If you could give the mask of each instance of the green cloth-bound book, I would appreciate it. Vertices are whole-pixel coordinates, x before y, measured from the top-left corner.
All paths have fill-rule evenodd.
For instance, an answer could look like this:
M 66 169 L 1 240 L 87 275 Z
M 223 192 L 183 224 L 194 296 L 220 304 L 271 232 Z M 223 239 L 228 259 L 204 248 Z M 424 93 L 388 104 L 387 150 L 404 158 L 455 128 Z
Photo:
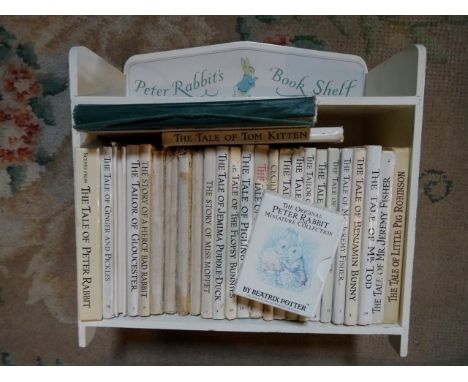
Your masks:
M 95 104 L 82 104 L 75 106 L 73 112 L 74 128 L 79 131 L 111 131 L 142 130 L 155 131 L 174 130 L 197 127 L 205 128 L 216 127 L 245 127 L 246 123 L 253 127 L 259 126 L 302 126 L 307 125 L 312 127 L 316 119 L 316 97 L 295 97 L 293 98 L 258 99 L 199 102 L 136 104 L 103 105 Z

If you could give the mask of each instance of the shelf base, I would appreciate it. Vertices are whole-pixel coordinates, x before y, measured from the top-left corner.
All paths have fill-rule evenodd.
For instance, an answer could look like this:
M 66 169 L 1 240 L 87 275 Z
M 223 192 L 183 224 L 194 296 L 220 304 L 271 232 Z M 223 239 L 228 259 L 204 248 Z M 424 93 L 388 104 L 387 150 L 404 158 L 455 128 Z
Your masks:
M 280 320 L 266 321 L 262 319 L 246 319 L 224 320 L 205 319 L 198 316 L 183 316 L 166 314 L 146 317 L 135 317 L 121 316 L 111 319 L 104 319 L 100 321 L 79 321 L 79 347 L 87 347 L 94 337 L 96 328 L 122 328 L 145 329 L 174 330 L 184 330 L 230 332 L 273 333 L 331 334 L 364 335 L 389 335 L 393 347 L 398 346 L 395 342 L 399 336 L 399 352 L 402 357 L 406 356 L 408 343 L 407 332 L 400 324 L 383 324 L 363 326 L 349 326 L 309 321 L 303 322 Z

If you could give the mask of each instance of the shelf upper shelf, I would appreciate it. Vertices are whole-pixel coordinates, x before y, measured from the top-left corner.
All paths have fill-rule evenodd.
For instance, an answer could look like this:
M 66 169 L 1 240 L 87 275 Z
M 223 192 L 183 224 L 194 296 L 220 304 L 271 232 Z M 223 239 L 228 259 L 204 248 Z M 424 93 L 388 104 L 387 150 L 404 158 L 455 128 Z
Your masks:
M 408 96 L 402 97 L 398 96 L 392 97 L 385 97 L 375 96 L 371 97 L 366 96 L 362 97 L 317 97 L 317 104 L 320 106 L 381 106 L 416 105 L 420 103 L 421 98 L 417 96 Z M 155 97 L 138 97 L 104 96 L 80 96 L 72 98 L 72 107 L 81 104 L 107 104 L 111 105 L 126 104 L 138 104 L 170 102 L 187 102 L 187 98 L 176 97 L 163 99 Z M 206 102 L 207 98 L 192 98 L 189 102 Z M 226 100 L 225 98 L 216 98 L 215 102 Z M 240 101 L 245 101 L 245 98 L 239 98 Z

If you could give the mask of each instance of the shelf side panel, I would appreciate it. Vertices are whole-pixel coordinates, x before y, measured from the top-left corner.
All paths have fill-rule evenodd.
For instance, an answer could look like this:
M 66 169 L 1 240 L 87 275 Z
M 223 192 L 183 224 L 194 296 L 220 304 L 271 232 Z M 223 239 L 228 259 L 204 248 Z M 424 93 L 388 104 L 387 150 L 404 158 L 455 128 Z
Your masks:
M 404 245 L 404 254 L 402 270 L 402 281 L 400 301 L 400 323 L 406 333 L 406 354 L 408 341 L 412 280 L 414 255 L 416 223 L 419 182 L 422 121 L 423 108 L 422 104 L 415 107 L 415 116 L 413 138 L 413 145 L 411 155 L 410 170 L 410 174 L 408 186 L 408 197 L 406 228 L 406 239 Z
M 85 326 L 81 324 L 80 323 L 78 329 L 78 333 L 79 347 L 83 348 L 88 346 L 94 338 L 96 331 L 96 327 L 89 326 Z
M 108 63 L 103 59 L 85 47 L 80 46 L 71 48 L 69 55 L 69 64 L 70 92 L 71 98 L 79 96 L 125 96 L 125 77 L 123 73 Z
M 365 96 L 418 96 L 422 98 L 424 94 L 425 71 L 426 63 L 426 50 L 424 46 L 420 45 L 415 45 L 395 55 L 386 61 L 372 69 L 366 76 Z

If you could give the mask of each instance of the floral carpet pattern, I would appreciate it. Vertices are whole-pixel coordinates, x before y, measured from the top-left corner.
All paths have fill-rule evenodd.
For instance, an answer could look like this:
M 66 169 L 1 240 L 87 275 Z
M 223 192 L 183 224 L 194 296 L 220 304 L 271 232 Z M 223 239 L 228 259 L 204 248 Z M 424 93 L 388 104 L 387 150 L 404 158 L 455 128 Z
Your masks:
M 62 92 L 67 88 L 67 78 L 57 76 L 53 73 L 42 70 L 34 49 L 34 44 L 30 42 L 22 43 L 17 41 L 15 36 L 0 26 L 0 123 L 2 127 L 0 138 L 0 197 L 9 197 L 33 183 L 45 169 L 45 164 L 52 159 L 46 140 L 47 136 L 41 132 L 45 129 L 51 129 L 56 125 L 50 97 Z
M 0 17 L 0 225 L 2 229 L 0 252 L 0 365 L 223 364 L 298 365 L 383 364 L 467 364 L 468 346 L 465 335 L 467 282 L 465 275 L 467 264 L 464 242 L 467 207 L 466 191 L 468 96 L 468 51 L 464 48 L 468 34 L 468 18 L 460 16 L 391 17 L 387 16 L 264 16 L 46 17 L 5 17 Z M 423 43 L 428 51 L 425 106 L 411 316 L 409 356 L 400 359 L 386 337 L 265 334 L 244 334 L 101 329 L 88 349 L 80 349 L 77 342 L 72 161 L 67 55 L 72 46 L 85 45 L 120 69 L 128 57 L 135 54 L 228 42 L 247 40 L 354 54 L 363 57 L 370 69 L 411 44 Z

